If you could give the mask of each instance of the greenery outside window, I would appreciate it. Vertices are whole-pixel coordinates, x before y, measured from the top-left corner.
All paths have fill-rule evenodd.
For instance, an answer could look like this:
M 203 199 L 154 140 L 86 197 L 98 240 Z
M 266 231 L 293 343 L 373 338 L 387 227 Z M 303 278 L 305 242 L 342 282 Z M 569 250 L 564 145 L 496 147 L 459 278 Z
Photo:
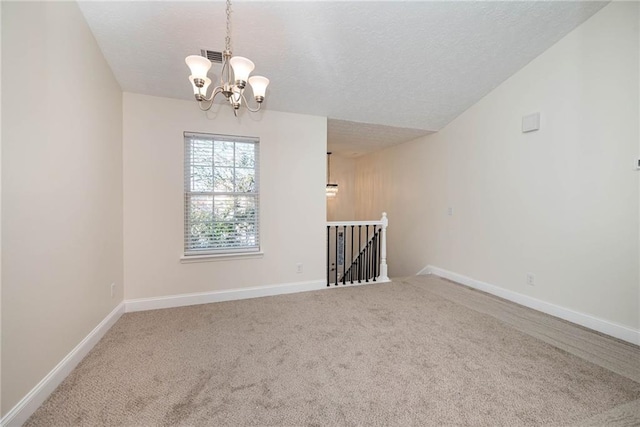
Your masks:
M 254 138 L 185 132 L 185 192 L 184 253 L 186 257 L 191 256 L 258 252 L 260 248 L 259 227 L 259 148 L 258 139 Z

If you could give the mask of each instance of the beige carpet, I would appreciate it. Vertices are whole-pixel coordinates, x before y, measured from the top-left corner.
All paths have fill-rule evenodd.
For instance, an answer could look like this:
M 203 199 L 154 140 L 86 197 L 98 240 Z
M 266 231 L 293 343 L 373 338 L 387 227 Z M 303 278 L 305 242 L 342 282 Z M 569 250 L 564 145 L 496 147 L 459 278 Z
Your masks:
M 583 351 L 593 360 L 589 361 L 525 332 L 529 310 L 435 277 L 417 277 L 380 284 L 129 314 L 125 314 L 26 424 L 31 426 L 100 425 L 209 425 L 213 426 L 270 425 L 639 425 L 640 384 L 632 379 L 635 362 L 640 360 L 640 349 L 546 316 L 553 328 L 576 330 L 588 344 L 610 339 L 613 354 L 630 354 L 634 361 L 622 367 L 595 344 Z M 492 302 L 509 307 L 506 321 L 492 307 Z M 535 321 L 534 333 L 540 334 L 544 325 Z M 559 340 L 555 331 L 547 341 Z M 616 365 L 616 373 L 602 364 Z

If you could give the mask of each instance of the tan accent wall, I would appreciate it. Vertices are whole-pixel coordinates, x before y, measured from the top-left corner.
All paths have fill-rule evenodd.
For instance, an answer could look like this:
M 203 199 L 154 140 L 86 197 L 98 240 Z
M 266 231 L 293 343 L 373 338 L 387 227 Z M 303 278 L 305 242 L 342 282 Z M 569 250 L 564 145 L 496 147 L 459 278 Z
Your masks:
M 6 414 L 23 397 L 123 300 L 122 231 L 122 92 L 75 2 L 2 2 L 2 332 L 2 415 Z M 111 298 L 110 283 L 116 283 L 116 296 Z

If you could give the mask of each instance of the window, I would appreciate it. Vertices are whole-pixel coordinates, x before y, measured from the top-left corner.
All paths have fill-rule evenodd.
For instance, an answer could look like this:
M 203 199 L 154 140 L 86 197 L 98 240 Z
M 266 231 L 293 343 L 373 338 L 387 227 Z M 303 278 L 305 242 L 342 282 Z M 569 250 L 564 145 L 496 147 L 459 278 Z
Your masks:
M 258 139 L 252 138 L 207 134 L 185 133 L 185 233 L 184 250 L 185 256 L 253 252 L 258 252 L 260 248 L 259 231 L 259 150 Z

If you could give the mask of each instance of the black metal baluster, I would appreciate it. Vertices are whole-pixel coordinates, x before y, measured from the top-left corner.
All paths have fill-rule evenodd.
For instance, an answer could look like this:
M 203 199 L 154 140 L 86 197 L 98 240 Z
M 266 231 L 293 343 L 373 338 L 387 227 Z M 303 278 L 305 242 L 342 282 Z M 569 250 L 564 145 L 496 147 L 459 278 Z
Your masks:
M 330 286 L 330 226 L 327 226 L 327 286 Z
M 382 239 L 382 227 L 378 228 L 378 253 L 382 258 L 382 250 L 380 247 Z M 380 262 L 378 259 L 378 275 L 380 275 Z
M 381 255 L 380 250 L 381 230 L 380 227 L 378 230 L 376 242 L 377 250 L 377 257 L 376 272 L 376 276 L 379 277 L 380 275 L 380 259 Z
M 363 250 L 363 278 L 365 282 L 368 282 L 368 252 L 367 248 L 369 243 L 368 240 L 368 233 L 367 233 L 365 246 Z
M 365 224 L 365 235 L 364 244 L 362 252 L 362 260 L 363 274 L 362 278 L 366 283 L 367 277 L 367 252 L 368 238 L 368 234 L 366 228 L 367 227 Z
M 379 277 L 380 273 L 380 260 L 381 256 L 379 247 L 380 243 L 379 244 L 381 237 L 381 230 L 379 227 L 378 229 L 376 241 L 376 255 L 377 253 L 376 260 L 376 277 Z
M 372 234 L 367 248 L 368 256 L 368 278 L 371 279 L 372 277 L 372 268 L 373 256 L 373 252 L 371 247 L 373 238 L 373 234 Z
M 375 283 L 377 277 L 376 273 L 377 257 L 377 251 L 376 253 L 377 245 L 377 232 L 375 232 L 375 225 L 374 228 L 374 235 L 372 241 L 373 257 L 372 268 L 373 276 L 373 280 Z
M 335 267 L 335 281 L 334 285 L 338 286 L 338 267 L 339 269 L 338 262 L 338 226 L 335 226 L 335 260 L 336 258 Z
M 380 264 L 380 257 L 379 246 L 380 234 L 380 230 L 379 228 L 376 234 L 376 245 L 375 243 L 376 249 L 376 265 L 375 263 L 376 271 L 376 277 L 378 277 L 380 273 L 379 274 Z
M 369 279 L 372 279 L 373 277 L 373 231 L 371 234 L 371 240 L 369 240 Z
M 369 237 L 369 225 L 366 225 L 366 236 L 367 246 L 365 250 L 366 251 L 365 258 L 365 266 L 366 264 L 365 270 L 366 280 L 364 281 L 368 282 L 369 280 L 369 273 L 370 275 L 369 266 L 369 256 L 370 256 L 368 248 L 370 246 Z
M 346 240 L 347 236 L 346 230 L 347 232 L 347 226 L 343 226 L 343 254 L 342 252 L 343 258 L 343 271 L 342 284 L 345 285 L 346 275 L 346 258 L 347 244 Z
M 350 271 L 350 283 L 353 284 L 353 271 L 352 273 L 353 267 L 353 263 L 354 259 L 353 255 L 354 243 L 353 239 L 354 233 L 354 227 L 352 224 L 351 229 L 351 250 L 350 263 L 351 263 L 349 271 Z
M 362 250 L 361 247 L 361 225 L 359 225 L 359 231 L 358 235 L 359 237 L 358 264 L 358 281 L 360 284 L 362 280 L 361 255 Z

